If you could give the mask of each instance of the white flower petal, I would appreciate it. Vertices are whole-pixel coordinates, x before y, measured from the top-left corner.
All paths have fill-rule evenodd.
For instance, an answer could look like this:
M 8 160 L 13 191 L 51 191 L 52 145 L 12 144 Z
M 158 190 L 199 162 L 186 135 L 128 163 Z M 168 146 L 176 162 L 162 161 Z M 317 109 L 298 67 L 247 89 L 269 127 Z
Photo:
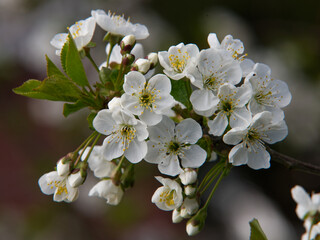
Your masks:
M 180 166 L 179 160 L 178 159 L 176 155 L 172 155 L 169 160 L 168 163 L 168 165 L 164 165 L 160 164 L 158 166 L 159 171 L 163 174 L 165 174 L 171 176 L 175 176 L 183 172 L 183 170 Z
M 93 125 L 96 130 L 97 131 L 102 134 L 107 135 L 111 134 L 114 130 L 114 126 L 117 125 L 112 116 L 112 112 L 109 110 L 105 109 L 100 111 L 99 111 L 97 115 L 94 119 L 93 121 Z
M 103 155 L 106 159 L 110 159 L 111 160 L 119 157 L 123 155 L 125 148 L 125 147 L 120 140 L 119 140 L 115 137 L 111 135 L 107 137 L 106 137 L 103 143 Z
M 181 122 L 176 126 L 175 131 L 177 139 L 179 142 L 184 143 L 195 144 L 202 136 L 202 131 L 201 126 L 193 119 L 189 118 L 187 119 L 186 119 Z
M 213 94 L 212 91 L 204 89 L 202 90 L 197 90 L 193 91 L 190 97 L 190 100 L 194 108 L 198 111 L 207 111 L 212 108 L 215 108 L 219 102 L 220 101 L 218 97 Z
M 245 136 L 247 134 L 248 130 L 247 128 L 241 128 L 237 127 L 239 128 L 233 128 L 226 133 L 223 137 L 223 141 L 227 144 L 231 145 L 235 145 L 241 142 Z
M 175 125 L 173 121 L 169 117 L 165 116 L 163 116 L 161 122 L 154 126 L 148 127 L 150 141 L 151 140 L 155 142 L 160 142 L 164 143 L 168 142 L 173 138 L 174 134 Z
M 217 115 L 213 120 L 209 120 L 208 123 L 209 129 L 210 129 L 209 133 L 215 136 L 221 136 L 224 132 L 226 128 L 228 125 L 228 120 L 224 112 L 220 111 Z
M 155 113 L 154 111 L 149 111 L 153 109 L 145 109 L 141 115 L 140 114 L 139 119 L 145 123 L 149 126 L 153 126 L 159 123 L 162 119 L 162 115 L 160 114 Z
M 256 151 L 250 151 L 252 152 L 247 151 L 248 155 L 248 160 L 247 165 L 251 168 L 256 170 L 261 169 L 265 169 L 270 167 L 270 156 L 268 152 L 262 147 L 258 147 L 260 148 L 256 148 Z
M 243 144 L 239 144 L 235 146 L 234 146 L 229 153 L 228 159 L 229 157 L 229 162 L 233 164 L 231 165 L 237 166 L 245 164 L 247 164 L 248 160 L 248 153 L 247 149 L 243 147 Z
M 207 155 L 206 151 L 199 146 L 197 145 L 191 145 L 189 149 L 185 149 L 183 152 L 183 154 L 179 155 L 181 159 L 181 163 L 182 167 L 186 168 L 188 167 L 193 168 L 197 168 L 199 167 L 205 162 Z
M 127 159 L 132 163 L 137 163 L 139 162 L 146 156 L 147 152 L 147 144 L 145 141 L 141 141 L 141 142 L 135 139 L 133 140 L 132 140 L 129 146 L 126 150 L 124 154 Z
M 232 128 L 239 127 L 248 127 L 251 122 L 252 117 L 251 116 L 251 112 L 249 111 L 244 107 L 242 108 L 238 108 L 234 109 L 230 116 L 230 125 Z
M 137 93 L 141 91 L 144 87 L 146 80 L 143 74 L 137 71 L 132 71 L 125 75 L 125 79 L 123 87 L 124 91 L 128 94 Z

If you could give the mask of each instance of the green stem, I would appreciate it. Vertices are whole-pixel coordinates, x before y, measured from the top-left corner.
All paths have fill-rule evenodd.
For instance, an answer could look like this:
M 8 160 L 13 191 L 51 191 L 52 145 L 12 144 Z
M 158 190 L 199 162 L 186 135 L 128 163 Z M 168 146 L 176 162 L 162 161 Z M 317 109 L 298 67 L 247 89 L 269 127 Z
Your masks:
M 217 171 L 220 169 L 223 164 L 222 160 L 221 162 L 218 163 L 209 170 L 203 179 L 198 188 L 199 190 L 200 191 L 204 186 L 207 182 L 210 177 Z
M 81 144 L 74 152 L 74 153 L 78 153 L 83 147 L 87 142 L 87 141 L 93 137 L 96 133 L 97 132 L 93 132 L 85 141 L 81 143 Z
M 219 166 L 219 168 L 209 177 L 211 178 L 207 183 L 205 187 L 201 190 L 200 195 L 202 195 L 208 188 L 212 183 L 216 177 L 220 174 L 223 167 L 224 166 Z
M 313 228 L 315 224 L 312 223 L 312 224 L 309 230 L 308 235 L 308 240 L 311 240 L 311 233 Z
M 90 155 L 94 147 L 99 139 L 101 135 L 100 132 L 96 137 L 96 138 L 91 146 L 89 151 L 86 157 L 83 162 L 87 163 L 85 162 L 87 162 Z
M 209 196 L 203 208 L 203 209 L 207 209 L 209 205 L 209 203 L 212 198 L 215 191 L 220 183 L 222 179 L 225 175 L 226 171 L 226 169 L 224 169 L 216 183 Z
M 106 64 L 108 68 L 109 64 L 109 63 L 112 50 L 115 44 L 114 44 L 110 42 L 109 45 L 110 43 L 110 47 L 107 57 L 107 63 Z
M 98 67 L 91 56 L 90 52 L 88 51 L 86 51 L 86 57 L 89 59 L 93 66 L 99 74 L 100 71 Z
M 120 170 L 122 165 L 125 158 L 125 156 L 123 155 L 120 160 L 115 171 L 119 171 Z
M 91 142 L 95 137 L 98 133 L 99 132 L 95 132 L 90 136 L 92 137 L 88 139 L 81 152 L 76 160 L 76 162 L 74 164 L 75 167 L 79 162 L 81 158 L 81 157 L 83 154 L 85 150 L 89 145 Z

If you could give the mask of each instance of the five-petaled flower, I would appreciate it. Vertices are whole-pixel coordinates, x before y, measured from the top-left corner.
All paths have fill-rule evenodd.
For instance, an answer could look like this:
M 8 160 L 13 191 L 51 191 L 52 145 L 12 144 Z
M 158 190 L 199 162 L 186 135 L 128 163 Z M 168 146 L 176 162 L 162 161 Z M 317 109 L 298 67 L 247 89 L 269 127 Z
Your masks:
M 253 117 L 249 126 L 245 127 L 239 127 L 233 128 L 229 131 L 223 136 L 223 141 L 228 144 L 235 145 L 229 153 L 229 162 L 236 166 L 246 164 L 253 169 L 270 168 L 270 156 L 265 147 L 264 142 L 271 144 L 275 143 L 282 140 L 287 136 L 288 132 L 287 126 L 283 120 L 276 122 L 272 122 L 274 121 L 272 113 L 266 111 L 257 114 Z
M 165 178 L 159 176 L 155 177 L 163 186 L 161 187 L 156 190 L 152 197 L 152 202 L 156 204 L 156 206 L 162 210 L 166 211 L 170 211 L 175 209 L 181 206 L 183 199 L 182 189 L 180 185 L 180 184 L 175 181 L 168 178 Z
M 144 75 L 138 72 L 134 71 L 128 73 L 125 77 L 125 81 L 123 87 L 125 92 L 121 98 L 121 103 L 123 108 L 136 115 L 140 117 L 138 118 L 148 125 L 154 125 L 160 122 L 162 118 L 163 113 L 173 105 L 174 101 L 173 97 L 170 94 L 171 88 L 171 84 L 169 79 L 165 75 L 161 74 L 156 75 L 152 77 L 149 81 L 146 81 Z
M 96 23 L 93 17 L 89 17 L 89 18 L 77 22 L 69 28 L 68 29 L 75 43 L 78 50 L 79 51 L 80 51 L 89 44 L 93 36 L 95 28 Z M 51 45 L 58 49 L 57 51 L 56 49 L 56 55 L 60 55 L 62 49 L 64 45 L 67 40 L 68 34 L 66 33 L 58 33 L 60 34 L 56 34 L 50 42 Z
M 148 152 L 145 158 L 146 161 L 151 163 L 158 164 L 158 167 L 161 173 L 172 176 L 175 176 L 183 172 L 181 166 L 185 168 L 189 167 L 192 168 L 198 168 L 204 163 L 207 155 L 205 150 L 198 145 L 194 144 L 202 137 L 202 130 L 199 124 L 194 120 L 190 118 L 183 120 L 176 127 L 174 121 L 163 115 L 162 121 L 158 124 L 154 126 L 148 127 L 149 135 L 148 148 Z

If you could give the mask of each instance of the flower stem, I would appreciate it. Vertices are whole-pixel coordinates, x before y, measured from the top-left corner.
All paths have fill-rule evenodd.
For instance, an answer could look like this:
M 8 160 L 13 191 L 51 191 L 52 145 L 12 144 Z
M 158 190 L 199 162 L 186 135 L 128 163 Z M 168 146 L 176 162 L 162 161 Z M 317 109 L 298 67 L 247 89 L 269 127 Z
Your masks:
M 93 66 L 99 74 L 100 71 L 98 67 L 94 61 L 89 51 L 86 51 L 86 57 L 89 59 Z
M 208 188 L 220 173 L 221 173 L 223 166 L 219 166 L 216 170 L 216 171 L 213 172 L 210 177 L 211 178 L 207 183 L 205 187 L 201 190 L 200 195 L 202 195 Z
M 220 169 L 223 164 L 223 162 L 221 161 L 211 168 L 203 179 L 201 183 L 198 188 L 200 192 L 201 188 L 203 188 L 204 187 L 213 174 L 214 174 Z
M 221 174 L 219 178 L 215 184 L 205 204 L 203 208 L 203 209 L 207 209 L 210 201 L 212 198 L 215 191 L 220 183 L 222 179 L 225 175 L 227 168 L 225 168 Z
M 110 43 L 110 47 L 107 57 L 107 63 L 106 64 L 108 68 L 109 64 L 109 63 L 112 50 L 115 44 L 114 45 L 111 41 Z
M 81 152 L 75 162 L 74 165 L 75 166 L 78 164 L 81 158 L 81 157 L 83 154 L 85 150 L 89 145 L 94 138 L 95 138 L 98 133 L 99 132 L 94 132 L 94 133 L 90 135 L 90 136 L 86 141 L 86 143 L 83 148 Z
M 100 132 L 96 137 L 96 138 L 91 146 L 89 151 L 86 157 L 83 162 L 87 163 L 85 162 L 87 162 L 90 155 L 94 147 L 99 139 L 101 135 Z

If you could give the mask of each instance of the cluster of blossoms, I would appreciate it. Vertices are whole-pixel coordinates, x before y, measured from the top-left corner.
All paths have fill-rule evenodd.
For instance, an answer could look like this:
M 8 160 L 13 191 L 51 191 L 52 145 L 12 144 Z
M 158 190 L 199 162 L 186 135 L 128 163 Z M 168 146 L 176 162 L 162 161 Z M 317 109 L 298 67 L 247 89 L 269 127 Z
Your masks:
M 69 77 L 82 87 L 82 92 L 86 99 L 75 103 L 74 107 L 89 106 L 92 111 L 91 126 L 95 131 L 80 145 L 78 149 L 59 160 L 55 171 L 43 175 L 39 180 L 40 189 L 46 194 L 54 194 L 54 201 L 74 202 L 78 195 L 78 187 L 84 183 L 89 168 L 100 181 L 89 191 L 89 196 L 97 196 L 105 199 L 108 204 L 116 205 L 120 202 L 125 190 L 133 185 L 134 177 L 133 166 L 143 160 L 157 165 L 160 172 L 168 177 L 155 177 L 163 186 L 157 189 L 152 197 L 152 202 L 159 208 L 166 211 L 171 211 L 174 224 L 188 218 L 186 230 L 189 235 L 196 235 L 204 225 L 208 204 L 221 179 L 226 176 L 232 166 L 247 165 L 253 169 L 270 168 L 270 156 L 266 149 L 266 144 L 272 144 L 284 139 L 288 132 L 282 109 L 290 103 L 291 95 L 285 82 L 271 78 L 271 69 L 267 65 L 247 59 L 242 42 L 228 34 L 220 43 L 215 33 L 210 33 L 208 37 L 209 48 L 200 51 L 197 45 L 181 43 L 162 52 L 144 54 L 143 46 L 135 41 L 147 38 L 149 34 L 145 26 L 132 23 L 121 16 L 95 9 L 89 18 L 79 21 L 68 29 L 70 33 L 59 33 L 50 42 L 57 49 L 56 54 L 60 56 L 63 67 Z M 76 46 L 80 58 L 88 57 L 99 74 L 100 81 L 93 85 L 94 89 L 79 80 L 79 72 L 73 75 L 72 64 L 68 64 L 68 60 L 73 58 L 72 43 Z M 91 57 L 89 49 L 96 45 L 91 41 L 97 24 L 108 33 L 103 37 L 106 42 L 106 61 L 98 66 Z M 233 146 L 227 155 L 219 152 L 220 160 L 210 169 L 202 180 L 198 179 L 198 170 L 207 161 L 211 161 L 217 150 L 212 141 L 213 137 Z M 201 203 L 201 196 L 211 185 L 218 178 L 205 204 Z M 155 68 L 159 61 L 164 73 L 155 74 Z M 101 146 L 96 145 L 101 135 L 106 136 Z M 50 79 L 61 75 L 55 67 L 54 75 Z M 177 86 L 178 90 L 173 90 L 173 85 Z
M 320 239 L 320 194 L 312 193 L 311 198 L 302 187 L 297 185 L 291 191 L 293 199 L 295 200 L 297 204 L 296 213 L 299 218 L 304 221 L 304 226 L 306 230 L 306 233 L 302 235 L 302 240 L 309 240 L 313 239 L 316 240 Z

